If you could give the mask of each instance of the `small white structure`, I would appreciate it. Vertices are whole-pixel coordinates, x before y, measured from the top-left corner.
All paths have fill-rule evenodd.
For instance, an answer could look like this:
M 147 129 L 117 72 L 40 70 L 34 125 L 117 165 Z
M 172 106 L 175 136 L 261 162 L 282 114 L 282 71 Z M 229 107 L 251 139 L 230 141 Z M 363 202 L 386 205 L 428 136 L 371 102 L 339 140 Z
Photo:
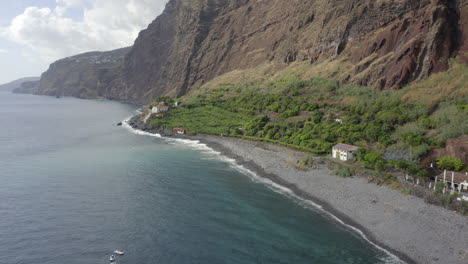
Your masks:
M 158 106 L 154 106 L 151 111 L 153 113 L 158 113 L 167 112 L 169 109 L 169 107 L 162 105 L 156 105 Z
M 337 118 L 336 120 L 335 118 L 335 122 L 342 124 L 343 124 L 343 120 L 341 118 Z
M 340 143 L 332 147 L 332 157 L 336 159 L 339 159 L 343 161 L 347 161 L 353 159 L 355 156 L 356 150 L 360 149 L 359 148 L 359 147 L 342 143 Z
M 178 127 L 180 128 L 173 128 L 173 131 L 177 133 L 178 134 L 184 135 L 185 134 L 185 130 L 186 129 L 182 128 Z
M 174 106 L 177 107 L 181 105 L 181 102 L 177 101 L 175 103 L 174 101 Z

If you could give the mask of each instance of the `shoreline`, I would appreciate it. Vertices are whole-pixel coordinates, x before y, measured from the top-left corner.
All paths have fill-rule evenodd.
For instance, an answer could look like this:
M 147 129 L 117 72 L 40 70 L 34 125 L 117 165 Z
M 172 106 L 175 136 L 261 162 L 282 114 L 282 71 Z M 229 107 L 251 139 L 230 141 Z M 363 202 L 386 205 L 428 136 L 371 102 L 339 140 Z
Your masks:
M 199 140 L 201 144 L 205 144 L 210 148 L 221 153 L 222 155 L 235 160 L 237 164 L 242 166 L 256 174 L 259 177 L 270 180 L 272 182 L 288 189 L 297 197 L 306 201 L 309 201 L 320 206 L 322 213 L 332 220 L 338 222 L 343 225 L 352 232 L 361 232 L 360 236 L 379 250 L 384 252 L 392 257 L 395 257 L 404 262 L 410 264 L 417 263 L 404 253 L 393 249 L 379 242 L 367 228 L 358 223 L 348 216 L 337 210 L 327 202 L 303 190 L 295 184 L 287 181 L 275 174 L 266 172 L 261 166 L 252 161 L 246 161 L 240 156 L 236 154 L 230 149 L 218 142 L 211 141 L 206 137 L 219 137 L 217 136 L 194 136 L 193 138 L 185 137 L 185 139 Z M 238 140 L 249 141 L 244 139 L 235 139 Z M 277 146 L 281 148 L 286 148 L 283 146 Z M 263 143 L 267 145 L 272 143 Z M 332 177 L 336 177 L 338 176 L 330 175 Z M 252 141 L 248 142 L 257 143 Z
M 343 223 L 359 230 L 371 244 L 391 253 L 406 263 L 440 263 L 463 264 L 468 263 L 468 222 L 466 218 L 446 209 L 425 203 L 422 199 L 402 194 L 398 191 L 372 183 L 368 183 L 360 177 L 341 178 L 332 174 L 328 169 L 312 169 L 308 171 L 300 171 L 285 162 L 292 154 L 294 159 L 306 154 L 285 147 L 262 142 L 256 142 L 243 139 L 205 135 L 198 135 L 187 139 L 197 140 L 227 157 L 235 159 L 237 163 L 256 173 L 259 177 L 263 177 L 289 189 L 300 198 L 311 201 L 321 206 L 323 210 L 338 218 Z M 376 192 L 391 198 L 382 202 Z M 331 190 L 318 192 L 318 190 L 327 188 Z M 418 222 L 410 224 L 416 217 Z M 322 182 L 315 181 L 310 176 L 314 177 Z M 359 197 L 356 201 L 352 201 L 355 197 Z M 345 210 L 347 206 L 353 207 Z M 339 196 L 345 196 L 344 200 Z M 451 231 L 446 229 L 452 227 Z
M 307 171 L 296 170 L 291 164 L 302 158 L 306 153 L 273 144 L 264 142 L 251 141 L 244 139 L 209 135 L 183 136 L 167 134 L 160 130 L 149 130 L 140 124 L 133 122 L 131 117 L 126 124 L 134 130 L 141 130 L 143 134 L 155 136 L 160 133 L 174 139 L 184 139 L 197 141 L 229 158 L 234 159 L 236 163 L 255 173 L 258 177 L 269 180 L 276 184 L 288 189 L 299 198 L 319 205 L 326 216 L 339 223 L 361 236 L 378 249 L 406 263 L 443 264 L 468 264 L 468 222 L 466 218 L 446 209 L 425 203 L 422 199 L 412 196 L 402 194 L 398 191 L 371 183 L 360 177 L 342 178 L 336 176 L 329 170 L 325 168 L 311 169 Z

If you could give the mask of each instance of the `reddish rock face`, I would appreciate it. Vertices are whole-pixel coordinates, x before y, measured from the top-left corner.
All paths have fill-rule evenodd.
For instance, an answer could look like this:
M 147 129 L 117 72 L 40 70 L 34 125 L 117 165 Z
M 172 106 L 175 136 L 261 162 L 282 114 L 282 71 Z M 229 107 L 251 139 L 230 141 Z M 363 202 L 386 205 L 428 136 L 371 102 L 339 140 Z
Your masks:
M 434 1 L 423 8 L 412 10 L 400 18 L 396 19 L 383 28 L 374 36 L 362 41 L 361 45 L 365 48 L 359 52 L 355 52 L 351 55 L 353 63 L 358 63 L 373 53 L 377 53 L 381 58 L 386 55 L 392 53 L 382 72 L 371 72 L 376 75 L 374 79 L 381 78 L 376 82 L 369 83 L 381 89 L 397 89 L 411 81 L 421 79 L 428 77 L 431 73 L 446 70 L 448 66 L 448 60 L 457 49 L 459 40 L 458 22 L 459 18 L 458 10 L 453 1 L 439 0 L 441 1 Z
M 464 0 L 466 1 L 460 1 L 459 6 L 460 16 L 460 20 L 458 28 L 459 28 L 460 32 L 460 40 L 459 42 L 460 46 L 458 54 L 460 55 L 460 57 L 465 64 L 468 64 L 468 1 Z
M 346 81 L 383 89 L 398 89 L 409 82 L 425 78 L 432 73 L 447 69 L 448 58 L 459 52 L 462 59 L 467 60 L 467 1 L 447 0 L 284 0 L 255 1 L 251 0 L 170 0 L 162 14 L 140 33 L 134 45 L 120 66 L 112 68 L 112 81 L 100 82 L 99 94 L 105 97 L 145 103 L 162 94 L 182 95 L 223 73 L 238 69 L 248 69 L 267 62 L 279 65 L 286 65 L 295 61 L 308 61 L 312 64 L 322 63 L 324 58 L 345 59 L 352 62 L 351 75 L 342 78 Z M 47 78 L 49 83 L 64 81 L 54 77 L 53 68 Z M 89 84 L 78 85 L 91 94 L 92 87 L 83 87 Z M 94 83 L 95 78 L 80 78 Z M 44 91 L 51 93 L 50 87 L 43 87 Z
M 463 136 L 456 139 L 449 139 L 447 140 L 445 148 L 434 149 L 422 162 L 423 166 L 429 167 L 431 163 L 435 161 L 437 158 L 445 156 L 450 156 L 458 158 L 465 164 L 468 164 L 468 136 Z
M 157 18 L 138 38 L 132 51 L 127 57 L 124 69 L 126 76 L 126 86 L 139 97 L 143 95 L 151 97 L 170 92 L 181 95 L 221 74 L 237 69 L 247 69 L 268 61 L 284 65 L 297 60 L 309 60 L 314 64 L 322 57 L 338 58 L 347 55 L 356 67 L 353 71 L 360 77 L 350 76 L 348 81 L 383 89 L 397 89 L 412 81 L 427 78 L 431 73 L 447 69 L 449 59 L 465 41 L 460 38 L 465 27 L 458 23 L 466 20 L 466 4 L 445 0 L 386 0 L 382 1 L 342 0 L 327 1 L 321 0 L 291 0 L 249 1 L 245 0 L 189 1 L 171 0 L 164 14 Z

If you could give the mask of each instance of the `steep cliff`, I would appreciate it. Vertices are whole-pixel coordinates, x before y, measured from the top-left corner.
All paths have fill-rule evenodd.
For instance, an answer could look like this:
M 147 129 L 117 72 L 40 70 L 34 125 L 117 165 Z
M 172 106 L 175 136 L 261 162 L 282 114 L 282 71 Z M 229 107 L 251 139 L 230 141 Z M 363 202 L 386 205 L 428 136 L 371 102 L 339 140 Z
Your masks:
M 90 52 L 62 59 L 51 64 L 46 72 L 42 74 L 39 86 L 35 93 L 46 95 L 61 95 L 72 96 L 82 98 L 106 98 L 119 99 L 119 95 L 113 96 L 113 91 L 110 91 L 110 83 L 120 75 L 120 68 L 130 48 L 125 48 L 106 52 Z
M 12 91 L 20 87 L 23 83 L 28 82 L 37 81 L 41 78 L 39 77 L 24 77 L 26 78 L 22 78 L 0 85 L 0 91 Z
M 88 98 L 93 97 L 115 98 L 145 103 L 162 94 L 182 95 L 216 77 L 234 70 L 254 68 L 262 64 L 274 65 L 274 69 L 287 67 L 296 62 L 306 63 L 311 67 L 336 61 L 345 66 L 345 69 L 333 70 L 323 75 L 345 81 L 385 89 L 397 89 L 412 81 L 425 78 L 432 73 L 447 69 L 449 59 L 458 53 L 461 60 L 467 62 L 467 12 L 468 6 L 467 1 L 445 0 L 296 0 L 287 1 L 281 0 L 260 1 L 238 0 L 170 0 L 162 14 L 140 33 L 133 46 L 123 60 L 103 68 L 93 63 L 85 64 L 68 59 L 54 63 L 42 77 L 39 94 L 62 94 Z

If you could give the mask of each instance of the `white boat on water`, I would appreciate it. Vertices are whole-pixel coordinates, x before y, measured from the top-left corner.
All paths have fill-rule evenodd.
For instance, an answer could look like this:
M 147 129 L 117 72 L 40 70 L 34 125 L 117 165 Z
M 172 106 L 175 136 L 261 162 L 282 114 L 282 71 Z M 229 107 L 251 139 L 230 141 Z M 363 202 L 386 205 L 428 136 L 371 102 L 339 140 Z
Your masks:
M 115 257 L 114 255 L 111 255 L 109 259 L 110 262 L 114 262 L 116 258 Z
M 114 253 L 120 255 L 124 255 L 125 252 L 122 250 L 115 250 Z

